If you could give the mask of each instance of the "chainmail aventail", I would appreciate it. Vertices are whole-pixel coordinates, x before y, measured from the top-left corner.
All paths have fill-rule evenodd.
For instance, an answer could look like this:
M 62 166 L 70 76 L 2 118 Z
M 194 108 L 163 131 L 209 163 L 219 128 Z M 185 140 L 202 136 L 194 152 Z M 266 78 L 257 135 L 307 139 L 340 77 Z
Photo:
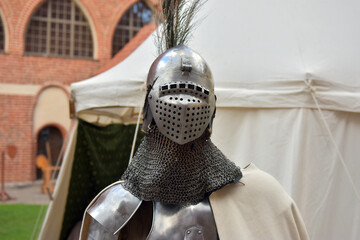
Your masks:
M 205 196 L 229 183 L 239 180 L 242 176 L 241 170 L 232 162 L 226 158 L 223 154 L 211 141 L 205 134 L 198 139 L 184 145 L 180 145 L 170 140 L 163 135 L 156 129 L 144 137 L 134 157 L 122 177 L 125 181 L 123 187 L 139 198 L 148 201 L 158 201 L 173 204 L 194 204 L 203 200 Z

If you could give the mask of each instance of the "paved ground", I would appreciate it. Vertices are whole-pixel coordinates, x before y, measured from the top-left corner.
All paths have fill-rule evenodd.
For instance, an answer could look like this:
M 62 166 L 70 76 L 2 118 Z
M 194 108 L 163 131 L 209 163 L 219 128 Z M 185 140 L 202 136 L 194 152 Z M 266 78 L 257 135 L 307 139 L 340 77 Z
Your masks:
M 16 198 L 12 200 L 7 200 L 6 202 L 2 202 L 0 198 L 0 204 L 11 204 L 15 203 L 36 204 L 48 204 L 50 200 L 49 199 L 48 195 L 43 193 L 42 192 L 41 188 L 42 180 L 41 180 L 30 183 L 6 183 L 5 186 L 5 192 L 9 194 L 12 198 Z

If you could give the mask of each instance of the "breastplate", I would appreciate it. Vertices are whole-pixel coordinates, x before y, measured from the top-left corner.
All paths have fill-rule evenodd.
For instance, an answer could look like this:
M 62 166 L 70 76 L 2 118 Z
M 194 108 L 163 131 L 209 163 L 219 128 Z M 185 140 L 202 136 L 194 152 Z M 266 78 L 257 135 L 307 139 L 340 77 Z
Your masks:
M 97 198 L 89 207 L 87 212 L 92 218 L 91 223 L 89 227 L 87 239 L 127 239 L 168 240 L 168 239 L 177 240 L 199 240 L 203 239 L 210 240 L 214 240 L 218 239 L 215 221 L 208 198 L 206 198 L 201 202 L 195 205 L 184 206 L 175 204 L 168 204 L 157 202 L 142 201 L 123 188 L 121 184 L 118 183 L 102 192 Z
M 215 222 L 208 199 L 207 198 L 195 205 L 185 206 L 170 204 L 166 204 L 159 202 L 154 202 L 153 213 L 153 219 L 152 228 L 148 236 L 147 240 L 163 240 L 167 239 L 180 240 L 200 240 L 204 239 L 211 240 L 218 240 Z

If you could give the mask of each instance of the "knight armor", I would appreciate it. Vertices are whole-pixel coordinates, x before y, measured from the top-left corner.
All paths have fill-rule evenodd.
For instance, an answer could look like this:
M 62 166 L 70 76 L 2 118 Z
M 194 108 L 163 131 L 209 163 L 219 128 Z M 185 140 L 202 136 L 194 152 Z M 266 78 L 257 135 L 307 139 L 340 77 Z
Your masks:
M 147 85 L 149 89 L 147 100 L 149 107 L 145 106 L 145 113 L 146 117 L 143 127 L 149 127 L 153 118 L 157 127 L 162 134 L 178 144 L 184 144 L 194 140 L 202 135 L 207 128 L 211 128 L 211 124 L 215 109 L 215 101 L 214 86 L 210 69 L 204 59 L 198 54 L 186 46 L 177 46 L 160 55 L 152 65 L 148 74 Z
M 165 240 L 169 239 L 178 240 L 199 240 L 203 239 L 214 240 L 218 239 L 217 234 L 216 227 L 211 208 L 207 198 L 197 204 L 185 206 L 176 204 L 170 204 L 159 202 L 146 202 L 139 199 L 123 188 L 122 182 L 117 182 L 100 194 L 95 202 L 88 208 L 87 212 L 92 218 L 88 234 L 87 239 L 134 239 Z M 153 219 L 153 223 L 151 225 L 151 219 Z
M 215 96 L 212 78 L 208 66 L 202 58 L 188 47 L 178 46 L 167 51 L 157 58 L 150 69 L 147 83 L 148 87 L 144 108 L 143 129 L 146 133 L 132 160 L 123 175 L 122 180 L 111 185 L 98 194 L 85 211 L 80 239 L 136 239 L 159 240 L 172 239 L 176 240 L 255 239 L 308 239 L 306 229 L 295 204 L 275 179 L 252 165 L 242 171 L 221 152 L 212 142 L 210 138 L 212 123 L 215 113 Z
M 143 129 L 146 133 L 134 157 L 122 177 L 122 182 L 114 185 L 100 194 L 86 211 L 92 219 L 87 232 L 87 239 L 193 239 L 218 239 L 216 227 L 208 197 L 213 192 L 230 183 L 237 182 L 242 176 L 240 169 L 223 155 L 221 151 L 211 142 L 210 137 L 213 119 L 215 115 L 215 102 L 214 85 L 210 69 L 203 58 L 198 54 L 186 46 L 177 46 L 166 51 L 155 60 L 149 71 L 147 82 L 148 89 L 144 106 Z

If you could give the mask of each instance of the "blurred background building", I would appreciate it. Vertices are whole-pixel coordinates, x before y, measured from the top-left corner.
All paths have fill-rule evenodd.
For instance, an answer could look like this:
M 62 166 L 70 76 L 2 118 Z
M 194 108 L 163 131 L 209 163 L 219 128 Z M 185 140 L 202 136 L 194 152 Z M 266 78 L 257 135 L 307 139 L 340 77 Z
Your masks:
M 1 151 L 5 151 L 7 145 L 11 144 L 16 146 L 18 155 L 13 159 L 6 158 L 6 168 L 5 181 L 10 182 L 26 182 L 33 181 L 41 177 L 41 172 L 36 166 L 36 156 L 43 153 L 48 159 L 51 165 L 55 165 L 61 153 L 61 149 L 71 126 L 71 121 L 69 115 L 69 87 L 71 83 L 85 79 L 104 71 L 122 61 L 136 49 L 155 29 L 152 12 L 157 8 L 155 0 L 148 1 L 126 0 L 0 0 L 0 145 Z

